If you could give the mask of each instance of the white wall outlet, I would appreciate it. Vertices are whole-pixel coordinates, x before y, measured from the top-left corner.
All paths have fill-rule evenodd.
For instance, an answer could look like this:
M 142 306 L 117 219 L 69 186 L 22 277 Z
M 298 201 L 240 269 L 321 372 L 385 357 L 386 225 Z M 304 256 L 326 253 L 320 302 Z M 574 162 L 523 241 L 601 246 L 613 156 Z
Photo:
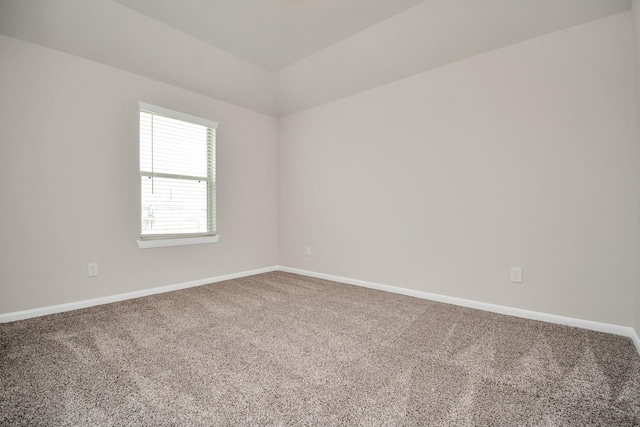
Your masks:
M 308 257 L 312 256 L 311 255 L 311 249 L 308 245 L 306 248 L 305 246 L 305 255 Z
M 89 263 L 88 266 L 88 277 L 93 277 L 98 276 L 98 263 Z
M 512 267 L 511 270 L 511 282 L 516 283 L 522 283 L 522 268 L 516 267 Z

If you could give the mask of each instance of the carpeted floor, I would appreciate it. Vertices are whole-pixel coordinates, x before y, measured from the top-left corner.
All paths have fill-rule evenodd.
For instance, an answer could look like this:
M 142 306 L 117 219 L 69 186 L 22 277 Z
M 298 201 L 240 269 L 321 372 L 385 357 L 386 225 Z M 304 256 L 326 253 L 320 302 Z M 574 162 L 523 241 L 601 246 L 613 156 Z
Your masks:
M 0 324 L 0 425 L 155 425 L 209 425 L 222 426 L 265 425 L 462 426 L 466 425 L 621 426 L 640 425 L 640 358 L 629 338 L 489 313 L 280 272 L 276 272 L 8 324 Z

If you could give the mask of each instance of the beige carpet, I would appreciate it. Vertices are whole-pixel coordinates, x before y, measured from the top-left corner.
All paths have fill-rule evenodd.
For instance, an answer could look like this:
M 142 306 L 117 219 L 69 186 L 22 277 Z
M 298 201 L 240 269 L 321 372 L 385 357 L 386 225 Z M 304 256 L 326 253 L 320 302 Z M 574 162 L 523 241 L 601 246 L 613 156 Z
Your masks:
M 275 272 L 71 312 L 0 325 L 0 425 L 213 425 L 217 426 L 268 425 L 459 426 L 574 425 L 623 426 L 640 425 L 640 359 L 631 341 L 627 338 L 495 314 L 279 272 Z

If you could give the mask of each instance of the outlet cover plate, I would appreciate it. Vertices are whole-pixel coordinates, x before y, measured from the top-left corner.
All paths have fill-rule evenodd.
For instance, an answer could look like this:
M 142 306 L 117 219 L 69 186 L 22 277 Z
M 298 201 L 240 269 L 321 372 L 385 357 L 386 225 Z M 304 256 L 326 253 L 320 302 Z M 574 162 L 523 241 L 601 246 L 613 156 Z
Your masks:
M 88 277 L 94 277 L 98 276 L 98 263 L 89 263 L 88 266 Z
M 511 282 L 516 283 L 522 283 L 522 268 L 516 267 L 512 267 L 511 270 Z

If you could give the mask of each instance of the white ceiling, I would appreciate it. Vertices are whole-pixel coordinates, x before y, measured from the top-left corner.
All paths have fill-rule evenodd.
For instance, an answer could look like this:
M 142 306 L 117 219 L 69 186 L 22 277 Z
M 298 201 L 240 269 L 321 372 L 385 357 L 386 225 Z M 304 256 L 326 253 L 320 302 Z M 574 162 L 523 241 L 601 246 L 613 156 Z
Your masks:
M 487 52 L 629 10 L 631 5 L 629 0 L 427 0 L 305 58 L 281 70 L 276 73 L 279 114 L 284 115 L 325 103 Z
M 353 34 L 420 3 L 425 0 L 193 0 L 114 0 L 121 4 L 202 40 L 270 71 L 276 71 Z
M 477 55 L 547 34 L 631 10 L 631 0 L 27 0 L 0 0 L 0 35 L 15 38 L 157 80 L 213 98 L 274 116 L 291 114 Z
M 180 0 L 113 0 L 118 3 L 182 31 L 270 71 L 276 71 L 324 48 L 418 4 L 426 0 Z

